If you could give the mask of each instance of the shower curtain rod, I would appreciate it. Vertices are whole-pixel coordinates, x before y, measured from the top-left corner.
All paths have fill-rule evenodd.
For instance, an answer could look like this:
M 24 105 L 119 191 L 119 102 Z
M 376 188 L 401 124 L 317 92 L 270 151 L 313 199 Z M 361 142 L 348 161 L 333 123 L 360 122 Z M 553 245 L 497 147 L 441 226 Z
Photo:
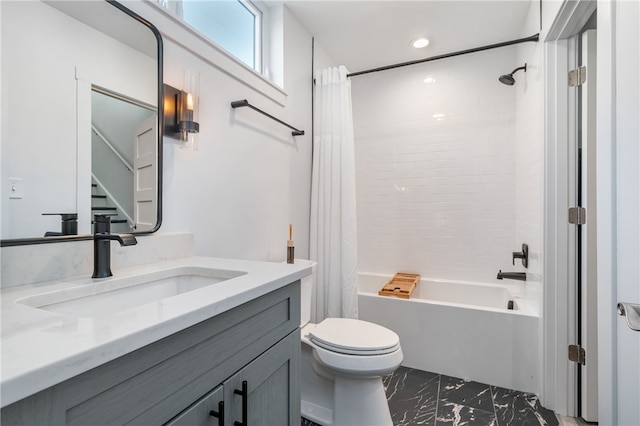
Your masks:
M 481 51 L 527 42 L 535 42 L 539 41 L 539 33 L 538 33 L 529 37 L 522 38 L 504 42 L 484 46 L 435 56 L 391 65 L 361 71 L 347 74 L 347 77 L 351 77 L 382 71 L 403 67 L 436 60 L 448 58 Z

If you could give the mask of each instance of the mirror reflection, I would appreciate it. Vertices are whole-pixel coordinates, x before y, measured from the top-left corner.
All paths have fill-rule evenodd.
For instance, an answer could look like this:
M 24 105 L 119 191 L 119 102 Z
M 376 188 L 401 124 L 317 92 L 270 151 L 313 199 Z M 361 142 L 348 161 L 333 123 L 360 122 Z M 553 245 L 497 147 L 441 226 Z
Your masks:
M 0 237 L 4 246 L 23 239 L 48 238 L 71 234 L 91 234 L 93 213 L 113 214 L 114 232 L 147 232 L 155 229 L 159 216 L 159 187 L 160 163 L 158 117 L 161 80 L 161 41 L 157 32 L 107 1 L 1 1 L 2 77 L 2 225 Z
M 111 216 L 111 231 L 117 233 L 150 230 L 155 223 L 156 213 L 153 204 L 153 195 L 156 190 L 155 184 L 156 154 L 155 156 L 157 112 L 154 107 L 136 102 L 94 87 L 91 99 L 91 155 L 91 214 L 107 214 Z

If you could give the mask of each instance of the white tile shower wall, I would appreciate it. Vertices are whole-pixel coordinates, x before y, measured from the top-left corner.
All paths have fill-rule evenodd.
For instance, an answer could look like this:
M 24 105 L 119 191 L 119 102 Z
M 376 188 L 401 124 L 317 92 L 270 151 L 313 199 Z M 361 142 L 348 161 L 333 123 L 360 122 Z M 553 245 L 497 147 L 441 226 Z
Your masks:
M 430 277 L 490 282 L 494 280 L 499 268 L 506 269 L 511 266 L 511 252 L 515 250 L 516 220 L 515 91 L 497 81 L 499 75 L 510 72 L 516 63 L 516 49 L 510 47 L 353 78 L 352 86 L 356 155 L 359 267 L 361 271 L 385 273 L 414 272 Z
M 544 125 L 542 47 L 541 43 L 527 43 L 517 47 L 518 64 L 527 63 L 527 73 L 519 76 L 515 89 L 516 97 L 516 147 L 515 151 L 516 171 L 516 231 L 514 244 L 517 248 L 523 243 L 529 244 L 529 265 L 526 269 L 518 265 L 517 271 L 527 271 L 526 298 L 534 302 L 540 312 L 542 285 L 542 264 L 543 202 L 544 140 L 543 133 Z M 537 4 L 535 4 L 532 16 L 537 17 Z

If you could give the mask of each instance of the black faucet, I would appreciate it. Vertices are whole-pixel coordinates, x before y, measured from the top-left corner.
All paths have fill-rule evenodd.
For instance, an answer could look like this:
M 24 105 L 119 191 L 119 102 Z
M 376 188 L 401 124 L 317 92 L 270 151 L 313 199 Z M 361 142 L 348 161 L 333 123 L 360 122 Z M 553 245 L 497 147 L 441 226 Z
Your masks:
M 497 279 L 501 280 L 504 279 L 510 279 L 517 280 L 526 281 L 526 273 L 522 272 L 502 272 L 500 269 L 497 275 Z
M 44 235 L 44 237 L 56 236 L 77 235 L 77 225 L 78 213 L 41 213 L 46 216 L 53 215 L 61 215 L 61 232 L 53 231 L 47 231 Z
M 94 224 L 94 269 L 92 278 L 105 278 L 113 275 L 110 269 L 110 241 L 114 240 L 119 242 L 121 246 L 128 246 L 137 244 L 136 238 L 131 234 L 110 234 L 110 215 L 95 215 Z

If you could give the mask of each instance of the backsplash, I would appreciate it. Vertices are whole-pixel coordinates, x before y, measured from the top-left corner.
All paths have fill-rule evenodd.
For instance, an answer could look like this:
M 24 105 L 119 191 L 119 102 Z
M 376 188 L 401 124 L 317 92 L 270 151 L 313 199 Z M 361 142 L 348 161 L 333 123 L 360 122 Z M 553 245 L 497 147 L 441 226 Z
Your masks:
M 93 240 L 85 241 L 29 245 L 10 247 L 2 247 L 1 252 L 1 271 L 0 287 L 5 288 L 76 276 L 91 274 L 93 269 Z M 134 246 L 122 247 L 116 242 L 111 243 L 111 265 L 113 273 L 117 274 L 118 269 L 165 261 L 194 255 L 194 235 L 190 233 L 172 233 L 137 237 L 138 244 Z

